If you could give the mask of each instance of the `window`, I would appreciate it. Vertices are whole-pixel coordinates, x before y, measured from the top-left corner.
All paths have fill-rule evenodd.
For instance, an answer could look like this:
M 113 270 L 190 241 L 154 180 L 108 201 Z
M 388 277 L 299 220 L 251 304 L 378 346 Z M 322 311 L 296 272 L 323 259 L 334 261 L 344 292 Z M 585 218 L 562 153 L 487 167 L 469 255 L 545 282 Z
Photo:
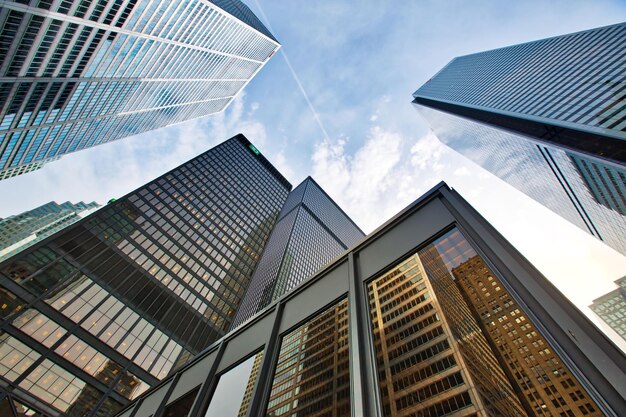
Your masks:
M 198 393 L 200 386 L 189 392 L 189 393 L 169 404 L 165 408 L 163 416 L 166 417 L 188 417 L 194 402 Z

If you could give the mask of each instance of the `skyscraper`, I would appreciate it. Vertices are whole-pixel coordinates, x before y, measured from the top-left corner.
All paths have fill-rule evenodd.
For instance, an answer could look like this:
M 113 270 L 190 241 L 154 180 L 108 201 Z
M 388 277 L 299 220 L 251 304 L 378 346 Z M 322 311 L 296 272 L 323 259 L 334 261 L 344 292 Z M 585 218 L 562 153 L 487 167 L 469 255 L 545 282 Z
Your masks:
M 274 224 L 292 186 L 244 136 L 238 135 L 154 180 L 52 236 L 0 263 L 0 401 L 5 397 L 51 416 L 107 416 L 113 414 L 129 401 L 225 334 L 239 305 Z
M 618 288 L 594 300 L 590 307 L 602 320 L 624 339 L 626 340 L 626 276 L 614 281 L 618 286 Z
M 66 202 L 59 205 L 55 202 L 50 202 L 32 210 L 0 220 L 0 261 L 1 261 L 51 235 L 80 219 L 100 206 L 94 202 L 87 204 L 81 202 L 74 204 Z
M 310 176 L 308 177 L 290 193 L 281 212 L 256 269 L 249 288 L 233 322 L 233 327 L 236 327 L 307 278 L 362 239 L 365 235 L 356 225 Z
M 40 168 L 44 164 L 65 154 L 168 125 L 218 112 L 224 109 L 279 48 L 278 42 L 246 6 L 238 0 L 191 0 L 182 2 L 138 0 L 58 1 L 46 0 L 31 2 L 2 1 L 0 20 L 0 180 Z
M 575 307 L 531 265 L 458 194 L 441 183 L 303 283 L 198 355 L 193 361 L 119 413 L 119 417 L 180 416 L 226 417 L 244 415 L 251 417 L 297 416 L 440 417 L 538 417 L 621 416 L 626 395 L 623 379 L 626 357 Z
M 550 209 L 620 252 L 626 255 L 626 118 L 624 112 L 623 75 L 626 70 L 626 62 L 621 55 L 623 40 L 626 35 L 626 23 L 614 25 L 455 58 L 414 93 L 413 103 L 441 141 Z

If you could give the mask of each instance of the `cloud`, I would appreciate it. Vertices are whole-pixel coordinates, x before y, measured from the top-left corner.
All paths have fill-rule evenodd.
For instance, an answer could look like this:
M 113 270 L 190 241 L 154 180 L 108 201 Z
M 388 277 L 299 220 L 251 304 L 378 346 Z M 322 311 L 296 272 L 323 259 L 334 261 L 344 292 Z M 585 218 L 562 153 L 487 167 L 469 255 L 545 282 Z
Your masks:
M 317 144 L 312 155 L 312 175 L 337 203 L 366 231 L 371 230 L 415 199 L 424 191 L 439 181 L 435 172 L 444 168 L 440 160 L 442 152 L 437 140 L 433 141 L 431 135 L 416 141 L 397 132 L 374 125 L 368 132 L 364 143 L 350 155 L 347 150 L 349 142 L 343 137 L 334 142 L 322 141 Z
M 468 168 L 464 166 L 457 168 L 453 173 L 453 175 L 460 176 L 466 176 L 470 175 L 470 172 Z

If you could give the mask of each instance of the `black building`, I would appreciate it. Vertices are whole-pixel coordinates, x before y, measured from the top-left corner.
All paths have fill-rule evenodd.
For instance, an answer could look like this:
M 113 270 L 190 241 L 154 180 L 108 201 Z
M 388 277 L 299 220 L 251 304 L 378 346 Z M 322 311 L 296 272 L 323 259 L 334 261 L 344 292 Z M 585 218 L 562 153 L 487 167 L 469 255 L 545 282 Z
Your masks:
M 357 226 L 311 177 L 308 177 L 290 193 L 277 221 L 253 276 L 251 283 L 233 323 L 234 328 L 253 316 L 276 299 L 289 291 L 362 239 L 365 235 Z
M 124 405 L 225 334 L 243 297 L 257 263 L 291 186 L 243 135 L 238 135 L 154 180 L 52 236 L 0 263 L 0 403 L 29 407 L 50 416 L 108 416 L 121 409 Z
M 118 417 L 267 417 L 271 416 L 468 417 L 623 416 L 626 388 L 623 382 L 626 359 L 621 351 L 527 261 L 456 192 L 442 183 L 425 194 L 359 243 L 206 350 L 120 413 Z

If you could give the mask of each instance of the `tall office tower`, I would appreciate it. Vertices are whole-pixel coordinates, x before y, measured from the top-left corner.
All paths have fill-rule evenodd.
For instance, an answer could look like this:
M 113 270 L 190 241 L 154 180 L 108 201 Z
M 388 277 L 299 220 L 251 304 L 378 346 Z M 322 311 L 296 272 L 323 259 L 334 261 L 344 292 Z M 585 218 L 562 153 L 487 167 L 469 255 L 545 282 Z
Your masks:
M 622 416 L 626 392 L 623 382 L 626 356 L 530 264 L 459 195 L 441 183 L 295 289 L 282 296 L 249 320 L 198 355 L 193 361 L 119 413 L 119 417 L 179 416 L 204 417 L 349 416 L 353 414 L 371 417 L 537 417 Z
M 66 202 L 59 205 L 54 201 L 31 210 L 0 220 L 0 261 L 1 261 L 51 235 L 84 217 L 100 206 L 94 202 L 88 204 L 81 202 L 74 204 Z
M 441 141 L 569 221 L 626 255 L 626 114 L 624 110 L 623 75 L 626 71 L 626 61 L 621 54 L 626 33 L 626 23 L 614 25 L 455 58 L 414 93 L 413 103 Z
M 239 305 L 274 224 L 290 190 L 291 186 L 245 137 L 238 135 L 180 166 L 0 264 L 0 399 L 23 405 L 49 416 L 107 416 L 113 414 L 150 386 L 167 376 L 176 364 L 182 364 L 225 334 Z
M 270 237 L 240 308 L 235 317 L 232 328 L 238 326 L 320 269 L 362 239 L 365 235 L 347 215 L 325 192 L 311 177 L 308 177 L 290 193 Z
M 618 288 L 594 300 L 590 307 L 602 320 L 624 339 L 626 340 L 626 276 L 614 281 L 618 286 Z
M 7 1 L 0 2 L 0 180 L 39 168 L 44 164 L 65 154 L 165 126 L 222 111 L 280 47 L 278 42 L 246 6 L 238 0 L 193 0 L 172 2 L 168 0 L 60 0 Z

